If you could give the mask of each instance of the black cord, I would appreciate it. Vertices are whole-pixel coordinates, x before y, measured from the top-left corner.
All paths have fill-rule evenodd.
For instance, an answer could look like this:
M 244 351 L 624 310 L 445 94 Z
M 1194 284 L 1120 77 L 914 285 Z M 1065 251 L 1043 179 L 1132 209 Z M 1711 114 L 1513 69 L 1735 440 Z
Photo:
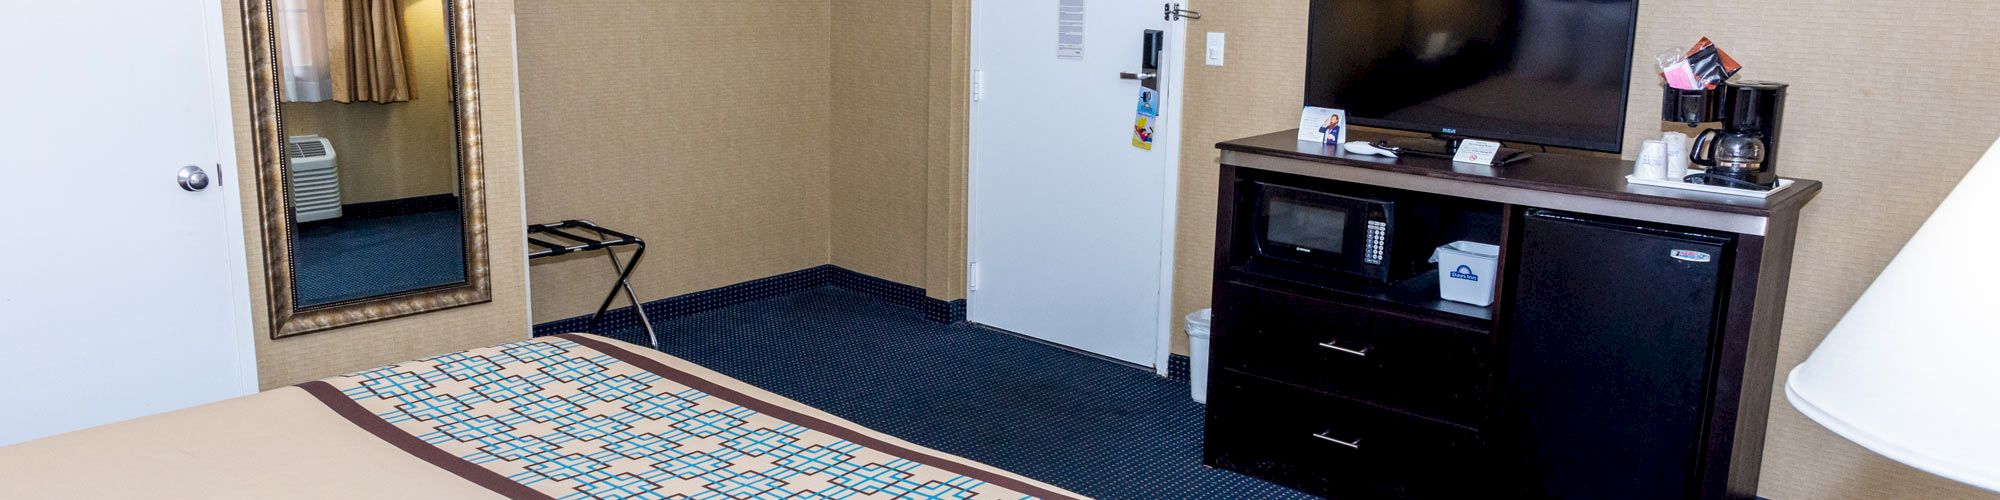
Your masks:
M 1505 158 L 1499 160 L 1494 166 L 1505 166 L 1535 158 L 1536 154 L 1523 150 L 1519 150 L 1514 153 L 1509 155 Z

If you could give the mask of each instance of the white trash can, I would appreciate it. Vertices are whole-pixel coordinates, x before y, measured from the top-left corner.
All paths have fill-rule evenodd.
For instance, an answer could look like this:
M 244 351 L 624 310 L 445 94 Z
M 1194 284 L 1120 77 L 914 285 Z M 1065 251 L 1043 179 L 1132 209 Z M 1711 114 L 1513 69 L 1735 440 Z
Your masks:
M 1208 358 L 1212 309 L 1202 309 L 1186 316 L 1185 329 L 1189 337 L 1190 359 L 1190 384 L 1191 396 L 1194 401 L 1205 404 L 1206 400 L 1208 373 Z
M 1485 307 L 1493 304 L 1497 277 L 1497 259 L 1500 248 L 1495 245 L 1466 241 L 1459 241 L 1436 249 L 1430 261 L 1438 263 L 1439 271 L 1440 293 L 1442 299 Z

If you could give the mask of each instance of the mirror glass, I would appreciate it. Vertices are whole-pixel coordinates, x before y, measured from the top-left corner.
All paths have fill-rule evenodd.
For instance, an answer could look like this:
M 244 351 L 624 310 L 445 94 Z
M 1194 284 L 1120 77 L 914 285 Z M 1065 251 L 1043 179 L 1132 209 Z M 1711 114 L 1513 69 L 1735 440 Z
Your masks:
M 275 24 L 271 36 L 278 65 L 278 135 L 284 142 L 284 189 L 289 207 L 293 305 L 299 311 L 464 284 L 468 279 L 465 210 L 457 76 L 453 56 L 451 2 L 444 0 L 270 0 Z

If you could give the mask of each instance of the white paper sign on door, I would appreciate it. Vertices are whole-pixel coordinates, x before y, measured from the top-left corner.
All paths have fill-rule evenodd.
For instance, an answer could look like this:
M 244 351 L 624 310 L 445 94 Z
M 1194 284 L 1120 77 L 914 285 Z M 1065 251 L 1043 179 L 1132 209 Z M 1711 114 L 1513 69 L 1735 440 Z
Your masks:
M 1065 60 L 1084 60 L 1085 0 L 1059 0 L 1057 59 Z

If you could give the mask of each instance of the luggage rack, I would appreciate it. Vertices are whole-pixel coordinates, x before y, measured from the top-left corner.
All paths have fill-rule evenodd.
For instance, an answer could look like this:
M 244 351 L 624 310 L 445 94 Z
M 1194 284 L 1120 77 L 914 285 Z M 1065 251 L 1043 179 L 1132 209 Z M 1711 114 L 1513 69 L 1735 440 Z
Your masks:
M 598 328 L 621 288 L 631 302 L 653 347 L 660 350 L 659 339 L 642 306 L 629 284 L 629 278 L 645 254 L 646 243 L 638 237 L 603 227 L 586 220 L 566 220 L 558 223 L 528 225 L 529 260 L 555 257 L 580 252 L 603 250 L 611 262 L 617 279 L 609 293 L 591 319 L 591 329 Z M 629 262 L 620 263 L 615 248 L 624 246 L 637 246 Z

